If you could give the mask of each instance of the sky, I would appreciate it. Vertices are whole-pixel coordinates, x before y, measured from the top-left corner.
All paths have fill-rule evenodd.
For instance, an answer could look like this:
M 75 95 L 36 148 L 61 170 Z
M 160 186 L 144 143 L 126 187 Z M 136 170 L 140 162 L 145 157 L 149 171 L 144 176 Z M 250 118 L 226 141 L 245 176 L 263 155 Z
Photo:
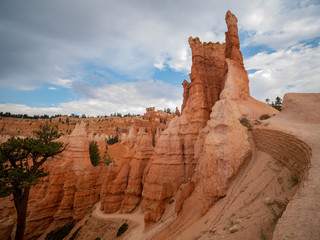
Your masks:
M 188 43 L 189 36 L 199 37 L 202 42 L 225 42 L 225 15 L 228 9 L 237 16 L 239 33 L 244 63 L 249 75 L 251 96 L 263 102 L 267 98 L 272 100 L 289 92 L 320 92 L 320 0 L 201 0 L 161 0 L 116 0 L 67 0 L 44 1 L 40 0 L 0 0 L 0 112 L 22 113 L 30 115 L 39 114 L 75 114 L 91 116 L 103 115 L 113 113 L 144 113 L 146 107 L 154 106 L 158 109 L 181 107 L 183 92 L 182 83 L 184 79 L 188 80 L 191 69 L 191 52 Z

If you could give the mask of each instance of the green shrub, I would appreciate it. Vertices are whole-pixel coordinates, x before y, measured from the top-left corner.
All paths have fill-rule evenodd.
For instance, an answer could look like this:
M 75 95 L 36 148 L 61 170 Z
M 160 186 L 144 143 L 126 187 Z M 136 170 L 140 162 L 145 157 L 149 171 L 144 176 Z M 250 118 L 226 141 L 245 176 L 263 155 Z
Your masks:
M 276 109 L 280 111 L 282 110 L 282 100 L 281 98 L 277 96 L 275 102 L 272 101 L 270 105 L 270 99 L 267 98 L 265 101 L 267 104 Z
M 97 142 L 93 141 L 91 143 L 90 141 L 89 148 L 89 153 L 91 162 L 93 166 L 97 166 L 99 164 L 100 160 L 99 148 L 98 147 Z
M 123 223 L 125 224 L 122 224 L 118 231 L 116 236 L 118 237 L 122 235 L 128 228 L 128 224 L 127 223 Z
M 270 118 L 270 115 L 266 114 L 264 114 L 260 116 L 260 120 L 265 120 Z
M 46 235 L 45 240 L 61 240 L 67 236 L 75 225 L 74 221 L 64 226 L 52 231 Z
M 70 240 L 74 240 L 76 237 L 79 231 L 81 230 L 82 226 L 80 226 L 73 234 L 69 239 Z
M 298 184 L 299 183 L 299 179 L 298 176 L 294 175 L 290 175 L 289 181 L 290 179 L 291 185 L 292 187 Z
M 244 126 L 250 131 L 252 130 L 252 127 L 249 120 L 246 118 L 242 117 L 239 121 L 240 121 L 240 123 Z
M 119 141 L 118 136 L 114 136 L 116 137 L 109 138 L 107 141 L 108 144 L 111 145 L 112 145 L 118 142 Z
M 261 226 L 260 231 L 260 239 L 263 240 L 268 240 L 268 239 L 265 233 L 264 234 L 264 230 Z
M 107 151 L 105 151 L 104 154 L 103 158 L 104 162 L 107 166 L 111 166 L 111 165 L 115 167 L 117 167 L 117 166 L 114 161 L 112 157 L 109 155 Z

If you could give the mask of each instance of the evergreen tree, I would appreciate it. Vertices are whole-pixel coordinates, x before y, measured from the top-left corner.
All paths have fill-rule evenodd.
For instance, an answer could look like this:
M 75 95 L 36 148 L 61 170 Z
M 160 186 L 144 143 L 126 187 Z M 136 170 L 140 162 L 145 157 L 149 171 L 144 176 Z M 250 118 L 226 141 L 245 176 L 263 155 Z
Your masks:
M 267 98 L 266 97 L 265 101 L 269 106 L 270 101 L 270 100 L 271 99 Z
M 278 109 L 280 112 L 282 108 L 282 99 L 281 98 L 277 96 L 276 99 L 275 104 L 274 104 L 277 110 Z
M 57 127 L 50 127 L 47 122 L 45 125 L 41 125 L 39 131 L 34 131 L 36 138 L 26 138 L 12 137 L 6 142 L 0 144 L 0 197 L 4 197 L 13 194 L 13 199 L 17 214 L 17 225 L 15 239 L 23 239 L 26 224 L 27 208 L 30 188 L 38 183 L 41 177 L 47 176 L 49 173 L 44 171 L 41 167 L 46 160 L 62 152 L 65 148 L 62 143 L 52 141 L 60 137 Z
M 99 149 L 97 143 L 98 142 L 93 141 L 91 143 L 90 141 L 89 148 L 89 153 L 91 162 L 93 166 L 97 166 L 99 164 L 100 160 L 100 156 Z

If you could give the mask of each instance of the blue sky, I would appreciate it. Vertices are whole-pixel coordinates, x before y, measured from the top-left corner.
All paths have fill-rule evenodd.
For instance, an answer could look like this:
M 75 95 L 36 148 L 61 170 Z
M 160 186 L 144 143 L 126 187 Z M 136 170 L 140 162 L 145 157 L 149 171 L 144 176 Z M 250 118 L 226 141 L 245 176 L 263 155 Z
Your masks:
M 225 14 L 229 9 L 237 16 L 241 47 L 250 81 L 250 89 L 252 96 L 262 101 L 266 98 L 273 99 L 288 92 L 320 92 L 320 0 L 270 0 L 218 1 L 204 0 L 199 4 L 197 0 L 157 1 L 144 0 L 132 1 L 127 0 L 111 1 L 95 0 L 91 1 L 77 0 L 62 1 L 20 0 L 0 1 L 0 111 L 5 112 L 35 114 L 72 114 L 103 115 L 115 112 L 128 113 L 143 113 L 148 106 L 154 106 L 158 109 L 180 107 L 182 100 L 182 83 L 184 79 L 188 80 L 191 66 L 191 53 L 188 43 L 188 36 L 199 37 L 201 41 L 224 42 L 224 32 L 226 31 Z

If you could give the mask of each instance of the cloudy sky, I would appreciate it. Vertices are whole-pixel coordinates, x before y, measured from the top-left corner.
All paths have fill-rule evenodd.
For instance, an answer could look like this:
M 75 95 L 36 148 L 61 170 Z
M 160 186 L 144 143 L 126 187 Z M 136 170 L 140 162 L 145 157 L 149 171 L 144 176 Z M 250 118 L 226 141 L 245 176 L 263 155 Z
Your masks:
M 181 107 L 182 98 L 182 81 L 189 78 L 191 63 L 191 54 L 188 44 L 188 36 L 199 37 L 201 41 L 224 42 L 225 22 L 225 13 L 229 8 L 237 17 L 242 51 L 246 68 L 249 74 L 251 95 L 256 98 L 263 101 L 267 98 L 273 99 L 288 92 L 320 92 L 320 0 L 201 0 L 161 0 L 119 0 L 115 1 L 107 0 L 57 0 L 53 1 L 33 0 L 0 0 L 0 112 L 36 114 L 72 114 L 103 115 L 115 112 L 126 113 L 143 113 L 146 107 L 155 105 L 157 109 Z

